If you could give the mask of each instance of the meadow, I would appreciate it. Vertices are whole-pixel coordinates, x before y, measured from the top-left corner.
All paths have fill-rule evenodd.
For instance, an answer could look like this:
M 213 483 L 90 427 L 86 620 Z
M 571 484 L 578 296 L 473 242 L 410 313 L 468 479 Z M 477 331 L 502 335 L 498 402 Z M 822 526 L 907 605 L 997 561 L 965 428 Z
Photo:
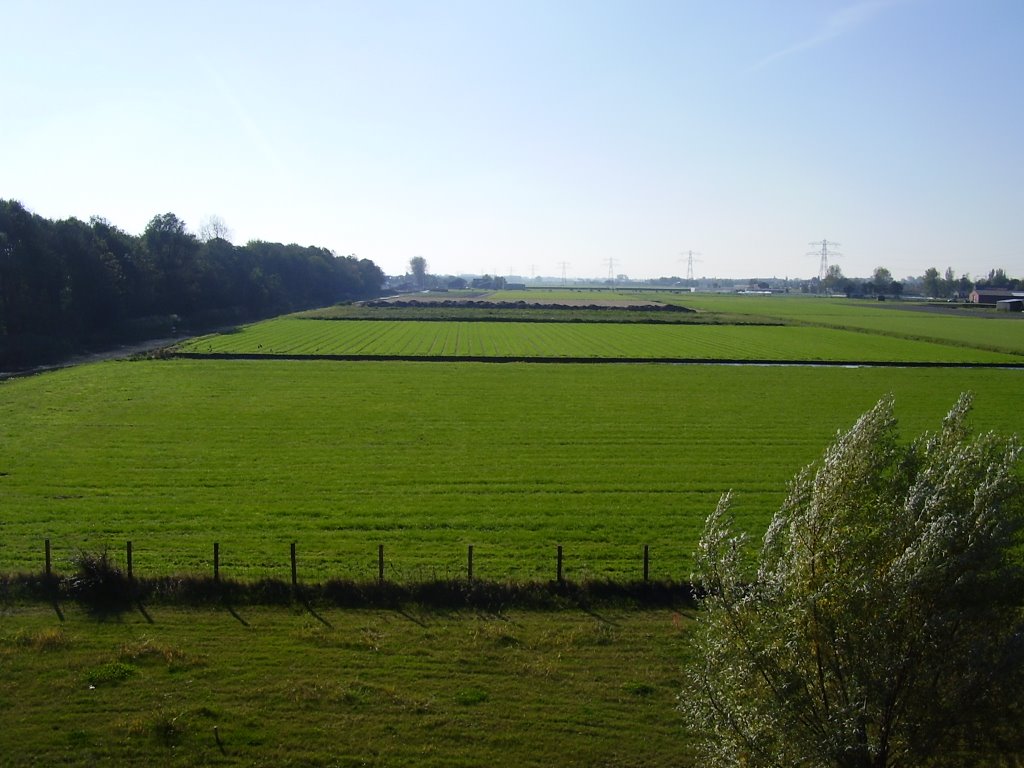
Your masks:
M 749 320 L 766 320 L 859 331 L 912 340 L 942 343 L 1019 355 L 1024 354 L 1024 319 L 1019 314 L 999 313 L 993 309 L 966 305 L 939 305 L 908 301 L 894 302 L 880 302 L 861 299 L 761 296 L 719 296 L 695 294 L 690 296 L 663 296 L 665 303 L 677 303 L 708 313 L 724 312 Z
M 921 341 L 844 329 L 801 326 L 607 323 L 399 321 L 316 320 L 286 317 L 247 326 L 232 333 L 200 337 L 179 346 L 184 353 L 265 355 L 451 357 L 534 359 L 650 359 L 683 360 L 849 362 L 1024 363 L 1024 353 L 1003 353 L 968 346 Z
M 789 479 L 881 396 L 894 394 L 904 440 L 935 427 L 962 390 L 975 392 L 974 427 L 1024 435 L 1023 368 L 963 367 L 964 362 L 1021 361 L 1018 319 L 941 316 L 801 298 L 678 297 L 699 310 L 682 325 L 608 323 L 609 313 L 572 310 L 575 323 L 463 322 L 458 309 L 443 320 L 394 320 L 393 310 L 325 311 L 338 320 L 283 318 L 182 345 L 198 353 L 255 351 L 262 359 L 163 358 L 91 364 L 0 383 L 0 574 L 41 572 L 44 539 L 51 539 L 54 571 L 69 574 L 77 553 L 107 550 L 123 565 L 125 541 L 132 540 L 136 576 L 210 575 L 213 542 L 220 544 L 221 577 L 246 581 L 289 578 L 289 546 L 297 545 L 299 582 L 376 579 L 378 546 L 385 545 L 387 581 L 463 578 L 470 544 L 477 580 L 547 582 L 555 577 L 555 547 L 563 546 L 568 581 L 640 579 L 643 545 L 650 545 L 652 580 L 685 581 L 701 526 L 723 492 L 733 490 L 737 523 L 758 536 L 784 496 Z M 0 764 L 296 765 L 694 765 L 686 724 L 675 708 L 689 649 L 688 612 L 626 605 L 492 613 L 405 606 L 397 610 L 365 610 L 294 602 L 289 608 L 219 602 L 198 609 L 158 601 L 109 616 L 76 605 L 22 603 L 4 592 L 0 598 Z M 843 361 L 843 366 L 600 364 L 601 360 L 639 356 Z M 435 362 L 430 356 L 500 355 L 589 359 L 587 363 Z M 408 354 L 422 361 L 286 360 L 286 354 Z M 866 367 L 855 364 L 869 358 L 948 363 L 943 367 Z
M 567 578 L 638 578 L 644 544 L 650 545 L 652 578 L 686 579 L 700 526 L 723 492 L 732 489 L 741 521 L 758 531 L 781 501 L 789 477 L 819 455 L 831 437 L 886 393 L 893 392 L 907 437 L 934 426 L 963 390 L 975 391 L 977 427 L 1024 433 L 1024 415 L 1018 406 L 1024 370 L 1000 369 L 815 368 L 811 367 L 371 362 L 171 360 L 106 362 L 0 384 L 0 572 L 41 570 L 43 538 L 51 538 L 58 571 L 80 550 L 121 549 L 132 539 L 138 574 L 209 573 L 212 542 L 220 542 L 223 573 L 230 578 L 288 577 L 288 543 L 297 542 L 302 579 L 376 577 L 378 544 L 387 545 L 387 577 L 397 580 L 457 576 L 464 572 L 467 545 L 473 544 L 478 578 L 552 579 L 556 545 L 564 545 Z
M 24 606 L 0 612 L 0 764 L 14 768 L 33 765 L 302 766 L 549 766 L 675 766 L 689 763 L 685 722 L 676 711 L 688 618 L 672 611 L 457 613 L 337 610 L 251 608 L 196 610 L 155 606 L 102 622 L 68 605 L 61 623 L 48 606 Z
M 799 295 L 760 295 L 691 293 L 684 291 L 591 291 L 554 289 L 550 291 L 528 291 L 526 295 L 533 300 L 545 295 L 549 301 L 655 301 L 686 307 L 697 312 L 680 317 L 683 322 L 733 324 L 769 323 L 845 329 L 921 341 L 927 341 L 1015 354 L 1024 354 L 1024 319 L 1019 314 L 999 313 L 993 307 L 909 300 L 881 302 L 873 300 Z M 515 302 L 523 297 L 523 292 L 503 291 L 490 294 L 490 300 Z

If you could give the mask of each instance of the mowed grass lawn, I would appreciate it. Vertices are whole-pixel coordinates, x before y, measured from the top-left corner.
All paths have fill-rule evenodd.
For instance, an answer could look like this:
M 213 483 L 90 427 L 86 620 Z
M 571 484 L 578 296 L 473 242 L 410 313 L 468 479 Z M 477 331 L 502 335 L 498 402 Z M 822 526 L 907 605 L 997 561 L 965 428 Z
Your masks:
M 0 617 L 0 764 L 14 768 L 43 765 L 292 766 L 692 766 L 685 721 L 675 708 L 685 662 L 687 618 L 668 610 L 486 614 L 319 609 L 315 615 L 302 610 L 245 607 L 199 611 L 148 605 L 147 618 L 135 611 L 103 622 L 65 605 L 63 623 L 48 606 L 6 608 Z
M 493 357 L 502 358 L 671 359 L 757 361 L 1001 363 L 1024 363 L 1024 353 L 1003 352 L 833 328 L 736 325 L 488 322 L 320 320 L 284 317 L 247 326 L 234 333 L 205 336 L 179 345 L 180 352 L 228 354 Z
M 997 313 L 994 309 L 949 305 L 945 307 L 930 307 L 914 302 L 880 302 L 868 300 L 811 297 L 711 295 L 694 294 L 662 297 L 663 301 L 707 312 L 720 312 L 766 320 L 775 320 L 792 324 L 801 323 L 821 327 L 846 329 L 1002 352 L 1017 355 L 1024 354 L 1024 319 L 1019 314 Z
M 137 574 L 209 573 L 213 541 L 221 544 L 222 574 L 231 578 L 288 577 L 288 543 L 297 541 L 300 579 L 375 578 L 378 544 L 386 544 L 387 577 L 401 580 L 461 575 L 469 543 L 475 546 L 475 573 L 482 579 L 552 579 L 556 544 L 564 545 L 567 578 L 639 578 L 643 544 L 650 544 L 652 577 L 686 579 L 699 530 L 723 491 L 734 490 L 739 522 L 759 532 L 783 497 L 788 479 L 885 393 L 893 392 L 907 438 L 937 424 L 962 390 L 977 395 L 974 421 L 978 428 L 1023 433 L 1022 371 L 969 369 L 840 369 L 714 366 L 287 361 L 161 360 L 94 364 L 0 384 L 0 571 L 41 571 L 44 538 L 52 538 L 56 570 L 65 570 L 77 550 L 121 549 L 132 539 Z

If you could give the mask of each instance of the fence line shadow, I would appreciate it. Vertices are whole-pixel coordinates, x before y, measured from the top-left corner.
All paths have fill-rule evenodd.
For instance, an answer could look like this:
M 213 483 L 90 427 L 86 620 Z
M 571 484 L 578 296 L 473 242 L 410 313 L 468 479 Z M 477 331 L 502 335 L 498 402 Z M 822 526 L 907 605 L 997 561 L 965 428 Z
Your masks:
M 310 615 L 329 629 L 334 629 L 333 625 L 325 618 L 316 611 L 308 599 L 304 598 L 300 599 L 301 604 Z
M 236 610 L 227 600 L 224 600 L 222 604 L 230 614 L 233 617 L 244 627 L 249 627 L 251 626 Z
M 139 612 L 145 619 L 149 624 L 155 624 L 154 620 L 148 612 L 145 606 L 141 600 L 136 601 L 136 606 Z
M 413 623 L 423 628 L 427 628 L 428 624 L 424 621 L 414 616 L 404 609 L 396 607 L 395 612 L 402 616 Z

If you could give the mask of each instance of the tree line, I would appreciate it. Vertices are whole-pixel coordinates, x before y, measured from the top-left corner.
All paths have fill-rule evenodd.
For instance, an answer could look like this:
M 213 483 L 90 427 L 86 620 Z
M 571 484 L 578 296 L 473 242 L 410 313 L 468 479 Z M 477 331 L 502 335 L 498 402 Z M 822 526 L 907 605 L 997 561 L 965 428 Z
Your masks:
M 992 269 L 987 276 L 973 281 L 966 273 L 957 278 L 951 266 L 942 273 L 935 267 L 928 268 L 922 277 L 895 281 L 890 271 L 884 267 L 877 267 L 870 279 L 845 278 L 839 265 L 832 264 L 828 269 L 827 275 L 821 282 L 821 287 L 827 291 L 852 296 L 890 295 L 899 296 L 909 291 L 922 294 L 927 297 L 949 299 L 957 298 L 964 299 L 975 289 L 993 289 L 1016 290 L 1024 289 L 1024 280 L 1009 277 L 1003 269 Z
M 132 235 L 96 216 L 87 223 L 75 218 L 53 221 L 31 213 L 20 202 L 0 200 L 0 369 L 39 363 L 95 344 L 158 337 L 188 328 L 210 327 L 379 295 L 385 277 L 381 269 L 368 259 L 337 255 L 325 248 L 257 241 L 239 247 L 226 240 L 223 224 L 206 228 L 206 237 L 198 238 L 172 212 L 154 216 L 141 235 Z

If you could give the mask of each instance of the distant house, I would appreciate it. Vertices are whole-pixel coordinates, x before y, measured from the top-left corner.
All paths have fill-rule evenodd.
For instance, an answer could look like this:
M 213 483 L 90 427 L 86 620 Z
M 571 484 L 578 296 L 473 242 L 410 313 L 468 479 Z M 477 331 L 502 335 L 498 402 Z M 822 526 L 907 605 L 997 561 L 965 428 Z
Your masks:
M 1002 289 L 987 289 L 983 288 L 973 290 L 969 295 L 968 300 L 970 303 L 981 304 L 996 304 L 998 301 L 1024 297 L 1024 294 L 1021 294 Z
M 996 307 L 997 311 L 1016 312 L 1024 312 L 1024 299 L 1018 298 L 1011 298 L 1009 299 L 1003 299 L 996 302 Z

